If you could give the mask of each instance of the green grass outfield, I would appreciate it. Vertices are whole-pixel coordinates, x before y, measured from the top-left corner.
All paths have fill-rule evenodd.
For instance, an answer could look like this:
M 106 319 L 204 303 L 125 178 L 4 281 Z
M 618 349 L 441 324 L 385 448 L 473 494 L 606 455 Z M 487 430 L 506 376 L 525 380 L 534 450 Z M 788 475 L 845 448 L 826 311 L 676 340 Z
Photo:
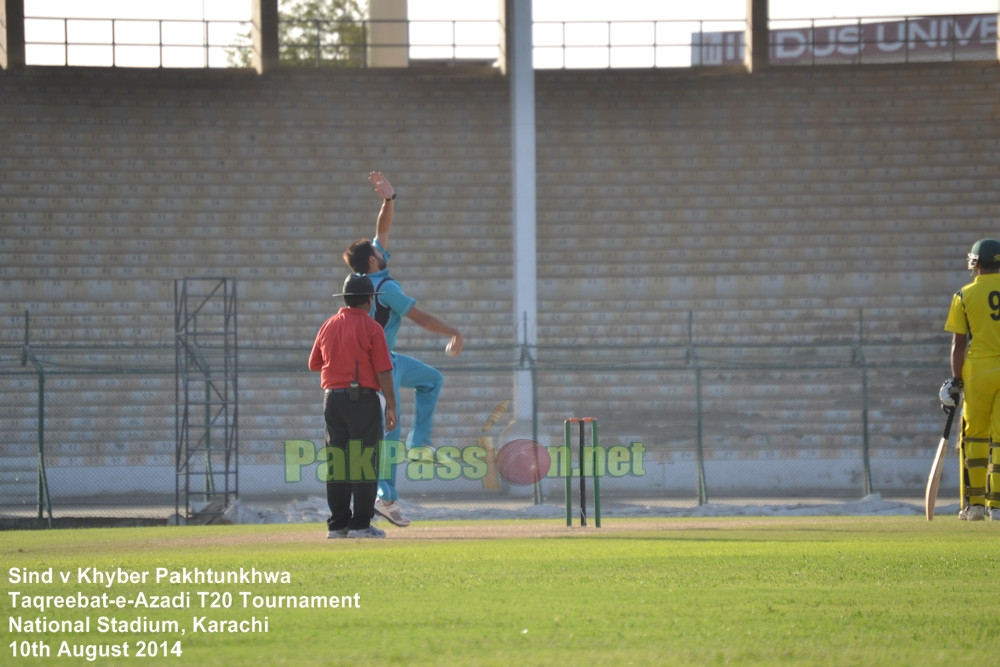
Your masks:
M 997 595 L 1000 590 L 1000 525 L 940 517 L 930 524 L 918 517 L 858 517 L 606 519 L 602 528 L 567 528 L 555 520 L 424 522 L 402 530 L 389 526 L 386 540 L 327 540 L 322 524 L 6 531 L 0 539 L 4 586 L 5 629 L 0 664 L 283 665 L 643 665 L 784 664 L 807 665 L 987 665 L 1000 659 Z M 234 579 L 221 584 L 207 581 L 208 572 Z M 96 657 L 102 652 L 126 651 L 129 658 Z M 59 651 L 82 654 L 79 658 L 58 657 Z

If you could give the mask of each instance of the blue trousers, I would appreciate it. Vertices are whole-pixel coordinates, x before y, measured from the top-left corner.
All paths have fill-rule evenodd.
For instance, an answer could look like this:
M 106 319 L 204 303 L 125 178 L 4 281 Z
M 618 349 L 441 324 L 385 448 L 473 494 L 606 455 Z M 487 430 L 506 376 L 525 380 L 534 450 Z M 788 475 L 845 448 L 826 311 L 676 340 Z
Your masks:
M 414 403 L 413 424 L 406 442 L 406 448 L 430 445 L 435 411 L 439 395 L 443 385 L 443 375 L 436 369 L 415 358 L 392 352 L 394 388 L 397 399 L 397 428 L 385 434 L 385 442 L 390 443 L 400 442 L 403 398 L 401 392 L 402 388 L 413 389 Z M 396 488 L 397 470 L 398 464 L 392 464 L 387 480 L 381 479 L 378 486 L 378 497 L 387 502 L 398 500 Z M 383 460 L 390 460 L 383 444 Z

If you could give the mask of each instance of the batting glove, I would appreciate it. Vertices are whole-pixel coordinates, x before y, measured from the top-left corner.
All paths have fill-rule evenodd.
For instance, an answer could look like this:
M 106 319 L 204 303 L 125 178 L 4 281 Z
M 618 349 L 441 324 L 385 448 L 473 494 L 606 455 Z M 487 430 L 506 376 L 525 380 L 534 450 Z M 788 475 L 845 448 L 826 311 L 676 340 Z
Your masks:
M 943 409 L 947 412 L 957 406 L 961 396 L 963 385 L 962 379 L 958 378 L 951 378 L 943 383 L 939 392 L 939 398 Z

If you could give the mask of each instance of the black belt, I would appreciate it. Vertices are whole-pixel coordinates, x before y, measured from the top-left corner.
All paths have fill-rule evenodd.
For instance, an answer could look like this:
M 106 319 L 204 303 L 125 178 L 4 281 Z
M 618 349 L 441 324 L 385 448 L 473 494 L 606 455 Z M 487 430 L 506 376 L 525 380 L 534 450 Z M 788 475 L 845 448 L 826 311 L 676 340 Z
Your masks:
M 325 389 L 326 393 L 349 393 L 351 390 L 348 388 L 339 388 L 335 389 Z M 377 390 L 365 387 L 361 387 L 359 390 L 360 394 L 374 394 L 378 393 Z

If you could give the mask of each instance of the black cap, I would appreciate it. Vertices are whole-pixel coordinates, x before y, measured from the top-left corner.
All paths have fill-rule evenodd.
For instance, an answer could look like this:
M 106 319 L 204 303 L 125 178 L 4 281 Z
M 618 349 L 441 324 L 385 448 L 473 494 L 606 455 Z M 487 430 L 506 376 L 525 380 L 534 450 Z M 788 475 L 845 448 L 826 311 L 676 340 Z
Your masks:
M 364 275 L 352 273 L 348 275 L 344 282 L 342 293 L 332 295 L 333 297 L 354 296 L 372 296 L 384 293 L 382 292 L 375 292 L 374 287 L 370 279 Z

